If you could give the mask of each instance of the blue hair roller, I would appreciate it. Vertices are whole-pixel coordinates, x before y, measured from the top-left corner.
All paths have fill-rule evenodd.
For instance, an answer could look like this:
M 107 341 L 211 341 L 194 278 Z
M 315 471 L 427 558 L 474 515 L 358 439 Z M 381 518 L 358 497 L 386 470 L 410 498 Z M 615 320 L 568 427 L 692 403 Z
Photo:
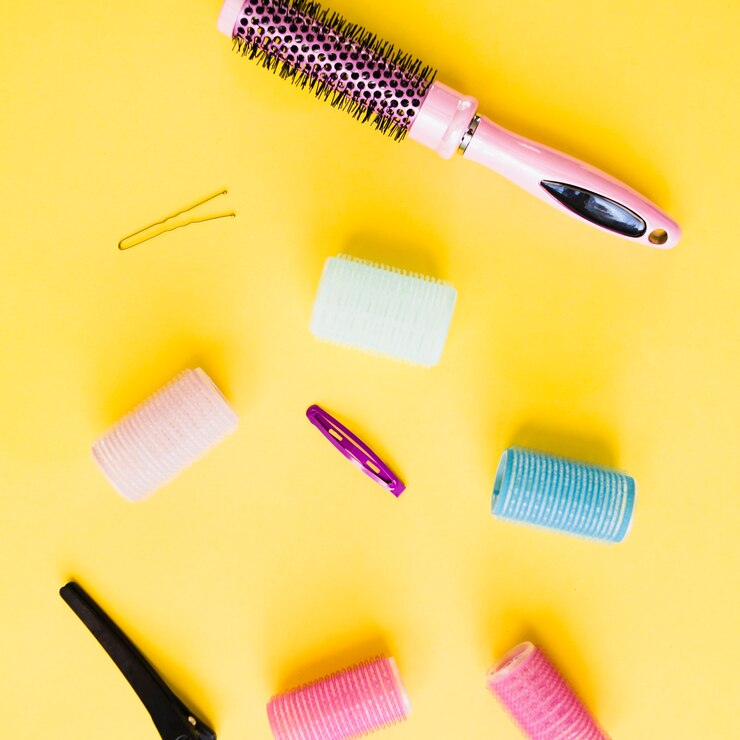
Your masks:
M 506 450 L 501 457 L 494 484 L 491 508 L 493 516 L 606 542 L 621 542 L 630 529 L 635 504 L 636 486 L 633 478 L 621 472 L 519 447 L 513 447 Z

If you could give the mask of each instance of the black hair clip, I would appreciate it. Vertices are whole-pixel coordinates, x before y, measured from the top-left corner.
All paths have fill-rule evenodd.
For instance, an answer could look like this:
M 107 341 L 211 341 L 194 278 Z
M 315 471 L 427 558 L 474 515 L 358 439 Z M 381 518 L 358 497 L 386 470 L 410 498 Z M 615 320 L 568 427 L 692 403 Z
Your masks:
M 104 648 L 131 685 L 148 711 L 159 733 L 164 740 L 216 740 L 216 734 L 190 710 L 183 704 L 129 639 L 88 594 L 76 582 L 70 582 L 60 589 L 61 596 Z

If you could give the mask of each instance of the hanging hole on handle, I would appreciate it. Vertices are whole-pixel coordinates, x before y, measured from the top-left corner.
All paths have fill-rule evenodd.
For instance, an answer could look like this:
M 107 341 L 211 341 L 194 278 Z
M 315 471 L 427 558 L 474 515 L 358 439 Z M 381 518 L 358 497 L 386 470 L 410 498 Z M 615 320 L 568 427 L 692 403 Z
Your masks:
M 651 244 L 661 245 L 666 243 L 668 239 L 668 233 L 663 229 L 655 229 L 649 234 L 648 238 Z

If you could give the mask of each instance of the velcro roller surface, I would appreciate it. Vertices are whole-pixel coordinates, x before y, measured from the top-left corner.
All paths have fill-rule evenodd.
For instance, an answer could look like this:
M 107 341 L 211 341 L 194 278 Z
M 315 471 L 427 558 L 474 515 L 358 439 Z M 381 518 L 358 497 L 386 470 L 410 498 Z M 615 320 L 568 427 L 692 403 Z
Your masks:
M 92 449 L 93 457 L 114 488 L 129 501 L 141 500 L 166 484 L 237 428 L 237 417 L 217 387 L 204 371 L 199 368 L 194 370 L 186 370 L 126 415 L 95 443 Z

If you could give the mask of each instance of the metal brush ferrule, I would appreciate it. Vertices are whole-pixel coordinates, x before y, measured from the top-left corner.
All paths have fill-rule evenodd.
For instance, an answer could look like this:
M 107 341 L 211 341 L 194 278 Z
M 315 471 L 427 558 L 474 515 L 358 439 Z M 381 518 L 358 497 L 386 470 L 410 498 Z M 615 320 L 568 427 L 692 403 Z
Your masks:
M 458 149 L 459 153 L 464 153 L 469 145 L 479 125 L 481 119 L 479 115 L 475 115 L 472 119 L 467 129 L 461 139 Z

